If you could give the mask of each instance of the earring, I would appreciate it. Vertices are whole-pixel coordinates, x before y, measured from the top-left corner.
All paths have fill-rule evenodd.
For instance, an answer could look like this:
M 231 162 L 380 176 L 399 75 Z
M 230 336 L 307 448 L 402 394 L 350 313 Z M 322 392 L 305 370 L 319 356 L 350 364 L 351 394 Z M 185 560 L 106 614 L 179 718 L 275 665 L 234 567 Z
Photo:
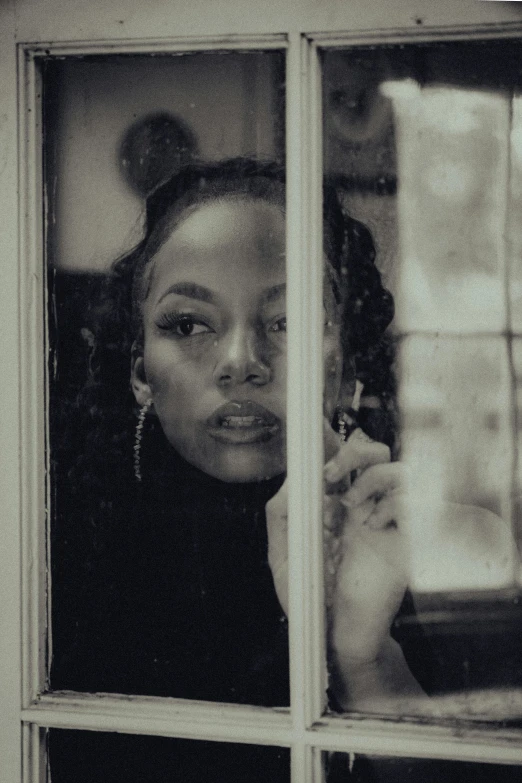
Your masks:
M 358 411 L 351 407 L 345 410 L 339 406 L 336 410 L 336 427 L 341 443 L 346 442 L 352 433 L 358 426 Z
M 134 473 L 137 481 L 140 482 L 142 481 L 140 461 L 141 444 L 143 433 L 143 428 L 146 415 L 152 404 L 152 399 L 149 399 L 140 409 L 135 433 L 134 454 Z
M 361 396 L 364 386 L 357 378 L 355 384 L 355 389 L 351 406 L 346 410 L 339 406 L 336 409 L 336 415 L 337 429 L 341 442 L 344 443 L 355 429 L 359 426 L 358 419 Z
M 348 425 L 352 423 L 349 418 L 345 412 L 339 407 L 336 412 L 337 416 L 337 430 L 341 443 L 343 443 L 347 440 L 348 434 Z

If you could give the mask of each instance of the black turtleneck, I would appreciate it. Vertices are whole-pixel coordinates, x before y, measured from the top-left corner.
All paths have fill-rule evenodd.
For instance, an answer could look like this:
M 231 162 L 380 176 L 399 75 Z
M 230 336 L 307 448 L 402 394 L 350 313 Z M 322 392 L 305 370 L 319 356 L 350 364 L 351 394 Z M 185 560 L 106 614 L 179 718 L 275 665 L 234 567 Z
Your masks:
M 254 483 L 230 484 L 214 479 L 185 462 L 169 447 L 148 445 L 143 454 L 143 484 L 114 475 L 113 496 L 105 501 L 92 497 L 76 498 L 56 520 L 53 584 L 53 649 L 52 688 L 144 694 L 278 706 L 288 704 L 288 645 L 286 620 L 277 600 L 268 563 L 265 505 L 281 485 L 282 477 Z

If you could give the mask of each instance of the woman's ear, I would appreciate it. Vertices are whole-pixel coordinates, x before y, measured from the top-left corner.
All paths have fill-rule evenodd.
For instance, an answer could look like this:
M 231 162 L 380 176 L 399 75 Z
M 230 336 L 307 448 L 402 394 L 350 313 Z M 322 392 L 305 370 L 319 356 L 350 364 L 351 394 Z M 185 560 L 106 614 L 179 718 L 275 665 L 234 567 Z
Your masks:
M 133 349 L 131 365 L 131 387 L 137 402 L 141 407 L 150 401 L 152 397 L 152 393 L 151 388 L 147 381 L 146 377 L 144 361 L 143 355 Z

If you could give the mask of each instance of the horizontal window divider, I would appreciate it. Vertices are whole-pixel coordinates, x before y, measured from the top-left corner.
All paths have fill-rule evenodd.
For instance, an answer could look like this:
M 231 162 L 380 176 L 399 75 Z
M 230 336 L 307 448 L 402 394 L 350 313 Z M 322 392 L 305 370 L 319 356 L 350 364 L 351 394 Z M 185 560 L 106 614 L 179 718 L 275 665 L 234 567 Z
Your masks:
M 313 725 L 307 733 L 309 743 L 328 751 L 354 752 L 358 754 L 403 757 L 509 764 L 522 764 L 522 730 L 495 725 L 479 726 L 463 721 L 428 722 L 428 718 L 380 718 L 372 716 L 355 715 L 327 717 Z M 316 733 L 315 741 L 309 736 Z
M 285 49 L 287 45 L 287 37 L 283 34 L 255 35 L 241 35 L 232 34 L 220 36 L 167 38 L 162 39 L 152 38 L 129 39 L 127 36 L 121 39 L 94 40 L 75 40 L 54 42 L 20 42 L 19 46 L 31 57 L 36 59 L 54 57 L 98 55 L 139 54 L 148 55 L 187 54 L 206 51 Z
M 463 25 L 431 26 L 420 23 L 408 28 L 375 29 L 366 31 L 342 32 L 309 32 L 305 35 L 314 45 L 320 48 L 330 48 L 375 45 L 387 46 L 396 44 L 437 42 L 485 40 L 516 37 L 520 36 L 522 29 L 521 21 L 513 21 L 500 24 L 496 23 L 490 23 Z
M 63 691 L 43 695 L 21 714 L 22 721 L 45 727 L 178 737 L 220 742 L 224 741 L 260 745 L 289 746 L 295 739 L 289 710 L 285 708 L 271 708 L 211 702 L 179 700 L 171 698 L 97 693 L 93 694 Z
M 481 339 L 489 339 L 493 338 L 504 339 L 518 339 L 522 338 L 522 332 L 516 331 L 507 331 L 502 329 L 494 330 L 466 330 L 458 331 L 427 329 L 407 329 L 390 332 L 392 336 L 397 339 L 402 339 L 414 337 L 419 337 L 435 339 L 460 339 L 464 338 Z
M 191 702 L 168 698 L 107 694 L 84 694 L 64 691 L 43 695 L 28 708 L 22 711 L 22 722 L 38 726 L 74 730 L 88 730 L 173 737 L 196 740 L 289 747 L 297 743 L 324 750 L 386 756 L 426 758 L 510 764 L 522 764 L 522 728 L 465 720 L 431 720 L 425 716 L 413 717 L 387 717 L 367 715 L 326 716 L 304 731 L 293 729 L 289 710 L 208 702 Z

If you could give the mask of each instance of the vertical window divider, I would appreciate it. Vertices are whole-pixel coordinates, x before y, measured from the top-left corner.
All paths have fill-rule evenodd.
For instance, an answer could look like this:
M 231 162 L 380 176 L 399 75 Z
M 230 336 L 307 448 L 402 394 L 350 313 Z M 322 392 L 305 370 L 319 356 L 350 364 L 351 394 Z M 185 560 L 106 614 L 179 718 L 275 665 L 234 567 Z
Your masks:
M 315 438 L 309 442 L 315 453 L 310 468 L 313 472 L 309 479 L 312 491 L 310 527 L 308 531 L 308 554 L 305 570 L 308 581 L 305 587 L 309 592 L 307 611 L 309 626 L 308 639 L 310 676 L 310 697 L 309 712 L 310 724 L 320 719 L 327 705 L 328 674 L 326 664 L 326 620 L 324 586 L 323 523 L 323 473 L 324 455 L 323 436 L 324 426 L 323 415 L 324 379 L 323 374 L 324 358 L 323 351 L 324 313 L 323 206 L 322 85 L 322 71 L 318 48 L 307 38 L 306 49 L 308 78 L 307 82 L 305 122 L 309 130 L 307 157 L 309 166 L 303 161 L 305 196 L 308 200 L 305 220 L 309 228 L 308 262 L 310 266 L 310 299 L 314 308 L 311 324 L 310 345 L 307 356 L 311 366 L 306 369 L 306 375 L 313 378 L 314 385 L 310 418 L 313 422 Z
M 26 723 L 21 724 L 21 738 L 22 760 L 21 770 L 22 778 L 22 783 L 32 783 L 33 779 L 33 771 L 30 763 L 32 752 L 32 735 L 31 731 L 32 727 Z
M 296 33 L 290 35 L 287 66 L 287 247 L 288 377 L 287 407 L 288 427 L 287 457 L 288 473 L 289 616 L 290 620 L 290 682 L 294 737 L 292 780 L 307 781 L 312 772 L 310 749 L 305 748 L 305 731 L 323 714 L 326 683 L 322 564 L 322 480 L 323 442 L 322 403 L 323 390 L 322 369 L 322 263 L 316 251 L 321 232 L 321 221 L 317 219 L 318 191 L 322 195 L 321 181 L 319 71 L 316 54 L 305 37 Z
M 20 263 L 19 267 L 21 387 L 20 406 L 22 589 L 23 598 L 22 623 L 23 640 L 22 649 L 22 700 L 25 707 L 37 698 L 45 680 L 46 662 L 46 613 L 47 609 L 45 544 L 46 528 L 45 512 L 47 479 L 45 445 L 46 388 L 45 359 L 46 354 L 41 325 L 45 323 L 44 302 L 44 285 L 42 198 L 41 77 L 32 53 L 24 47 L 19 46 L 19 62 L 20 172 Z
M 20 719 L 20 677 L 21 667 L 20 644 L 20 613 L 21 607 L 20 584 L 20 486 L 21 478 L 19 452 L 20 428 L 20 347 L 18 286 L 19 246 L 17 189 L 18 157 L 17 120 L 18 99 L 16 85 L 17 63 L 14 42 L 16 23 L 14 3 L 0 4 L 0 66 L 2 77 L 0 92 L 0 146 L 1 152 L 0 179 L 2 283 L 0 289 L 0 307 L 2 314 L 2 328 L 0 332 L 0 345 L 3 359 L 2 374 L 2 413 L 0 419 L 0 431 L 2 435 L 2 468 L 0 474 L 0 495 L 2 500 L 0 590 L 2 597 L 0 647 L 0 682 L 1 696 L 0 723 L 0 766 L 2 778 L 11 783 L 18 783 L 21 779 L 21 760 L 22 748 Z
M 48 778 L 47 773 L 46 746 L 46 730 L 35 724 L 25 724 L 23 728 L 23 756 L 24 760 L 23 765 L 23 783 L 47 783 Z

